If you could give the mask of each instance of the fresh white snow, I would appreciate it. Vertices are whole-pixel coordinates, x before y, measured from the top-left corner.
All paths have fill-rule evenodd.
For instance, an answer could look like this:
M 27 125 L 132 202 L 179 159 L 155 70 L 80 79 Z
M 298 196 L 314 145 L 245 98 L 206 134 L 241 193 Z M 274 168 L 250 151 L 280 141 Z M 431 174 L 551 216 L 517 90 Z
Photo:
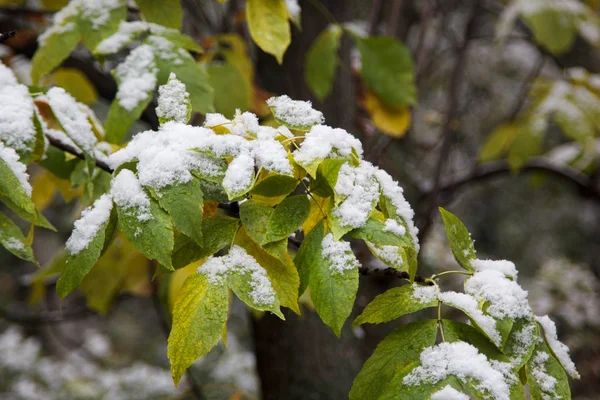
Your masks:
M 66 248 L 70 254 L 75 255 L 79 253 L 88 247 L 93 238 L 97 235 L 98 231 L 109 219 L 113 204 L 112 200 L 109 195 L 104 194 L 94 202 L 94 204 L 83 211 L 80 219 L 75 222 L 73 231 L 66 244 Z

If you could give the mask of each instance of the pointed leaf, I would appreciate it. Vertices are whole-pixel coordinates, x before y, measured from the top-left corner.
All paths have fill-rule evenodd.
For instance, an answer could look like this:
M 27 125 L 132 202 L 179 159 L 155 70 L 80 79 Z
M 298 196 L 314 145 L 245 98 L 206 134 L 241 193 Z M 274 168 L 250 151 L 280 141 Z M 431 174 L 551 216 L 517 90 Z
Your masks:
M 539 341 L 532 355 L 527 364 L 527 382 L 529 386 L 530 395 L 533 400 L 558 399 L 571 399 L 571 394 L 567 374 L 559 362 L 552 355 L 545 341 Z
M 340 45 L 340 41 L 343 31 L 338 25 L 332 25 L 320 33 L 311 45 L 306 55 L 304 69 L 305 79 L 309 87 L 318 99 L 322 101 L 331 91 L 335 77 L 335 75 L 338 65 L 338 57 L 337 52 Z
M 476 255 L 473 241 L 469 232 L 462 222 L 453 214 L 440 207 L 440 212 L 442 216 L 449 244 L 455 259 L 461 267 L 468 271 L 473 271 L 474 269 L 470 263 L 476 259 Z
M 275 242 L 280 240 L 286 238 L 300 228 L 309 215 L 310 207 L 309 201 L 306 195 L 295 195 L 287 198 L 278 205 L 275 208 L 269 219 L 266 235 L 264 240 L 261 244 L 265 244 Z
M 353 326 L 358 326 L 365 323 L 377 324 L 391 321 L 404 315 L 416 312 L 429 307 L 435 307 L 439 304 L 436 296 L 430 299 L 415 297 L 414 295 L 415 291 L 426 290 L 435 290 L 435 287 L 422 287 L 414 284 L 412 285 L 406 285 L 390 289 L 384 293 L 377 296 L 375 298 L 353 322 Z
M 183 14 L 180 0 L 134 0 L 148 21 L 172 28 L 176 29 L 180 29 Z
M 228 305 L 228 292 L 225 282 L 210 284 L 204 274 L 195 274 L 186 280 L 175 303 L 173 314 L 173 326 L 168 341 L 168 354 L 171 364 L 171 368 L 174 384 L 178 384 L 186 369 L 195 361 L 209 352 L 217 344 L 222 333 L 227 319 Z
M 288 10 L 283 0 L 248 0 L 246 4 L 246 15 L 250 34 L 255 43 L 264 51 L 275 56 L 280 65 L 283 61 L 283 56 L 291 41 L 291 34 L 288 19 Z
M 193 178 L 190 182 L 178 183 L 158 190 L 156 197 L 161 207 L 167 211 L 173 219 L 174 226 L 182 233 L 192 238 L 199 245 L 203 246 L 202 226 L 203 204 L 203 195 L 199 181 Z
M 419 361 L 421 352 L 426 348 L 434 345 L 437 337 L 437 324 L 435 320 L 427 320 L 414 322 L 401 326 L 379 343 L 373 354 L 366 362 L 354 382 L 349 396 L 350 400 L 377 400 L 385 393 L 394 376 L 404 370 L 409 372 Z
M 25 245 L 26 239 L 21 230 L 12 220 L 2 213 L 0 211 L 0 245 L 1 245 L 14 255 L 24 260 L 29 261 L 35 264 L 38 264 L 35 258 L 31 247 Z
M 293 177 L 282 175 L 271 175 L 257 183 L 250 192 L 253 195 L 268 197 L 288 196 L 298 185 L 300 181 Z

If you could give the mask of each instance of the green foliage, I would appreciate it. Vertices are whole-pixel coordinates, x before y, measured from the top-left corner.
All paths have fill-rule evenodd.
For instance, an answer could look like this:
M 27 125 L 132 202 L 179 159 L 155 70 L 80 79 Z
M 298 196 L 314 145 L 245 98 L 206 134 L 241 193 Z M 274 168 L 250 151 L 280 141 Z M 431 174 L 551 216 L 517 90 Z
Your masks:
M 437 323 L 433 320 L 425 320 L 402 325 L 380 342 L 373 354 L 366 362 L 354 382 L 349 396 L 350 400 L 378 400 L 389 388 L 390 382 L 398 375 L 403 376 L 417 365 L 421 352 L 426 348 L 435 345 L 437 334 Z M 396 398 L 400 395 L 397 391 Z
M 252 195 L 268 197 L 272 197 L 287 196 L 298 186 L 299 182 L 296 178 L 284 175 L 271 175 L 257 183 L 250 192 Z
M 356 40 L 358 49 L 361 55 L 361 61 L 362 65 L 361 74 L 367 84 L 379 97 L 386 104 L 392 106 L 411 104 L 416 103 L 416 90 L 412 58 L 407 47 L 393 37 L 381 37 L 363 38 L 357 37 Z
M 312 44 L 306 56 L 304 69 L 305 79 L 309 87 L 318 99 L 322 101 L 331 92 L 338 64 L 338 57 L 337 52 L 340 45 L 340 41 L 343 31 L 338 25 L 333 25 L 321 32 Z
M 225 281 L 217 284 L 209 283 L 206 275 L 196 274 L 186 280 L 176 301 L 173 313 L 173 326 L 168 341 L 168 356 L 171 362 L 171 366 L 174 383 L 178 384 L 186 369 L 196 360 L 209 352 L 217 343 L 222 334 L 227 319 L 228 307 L 228 292 Z
M 26 245 L 26 238 L 19 227 L 10 219 L 4 214 L 0 213 L 0 245 L 1 245 L 14 255 L 24 260 L 37 264 L 31 247 Z
M 455 258 L 459 265 L 468 271 L 474 271 L 471 262 L 476 259 L 476 255 L 473 241 L 467 229 L 461 221 L 453 214 L 440 207 L 440 212 L 442 216 L 449 244 Z
M 154 259 L 158 261 L 160 265 L 168 270 L 173 270 L 171 259 L 171 254 L 174 248 L 173 225 L 171 218 L 167 212 L 162 209 L 154 199 L 150 199 L 150 212 L 151 218 L 140 221 L 138 210 L 124 209 L 116 205 L 118 215 L 119 225 L 122 229 L 131 243 L 139 250 L 150 259 Z
M 555 359 L 550 350 L 544 341 L 540 341 L 535 348 L 532 355 L 527 364 L 527 381 L 529 385 L 529 391 L 532 399 L 539 400 L 550 398 L 570 399 L 571 397 L 567 374 L 557 359 Z M 548 380 L 553 378 L 557 381 L 552 385 L 551 390 L 548 390 Z
M 353 322 L 353 326 L 358 326 L 367 323 L 372 323 L 376 324 L 388 322 L 398 318 L 404 315 L 419 311 L 426 308 L 438 306 L 437 298 L 430 301 L 422 301 L 413 297 L 415 286 L 411 285 L 405 285 L 403 286 L 390 289 L 384 293 L 377 296 L 375 298 Z
M 171 28 L 178 29 L 180 28 L 183 14 L 180 0 L 136 0 L 136 3 L 144 15 L 145 18 L 150 22 L 156 23 Z

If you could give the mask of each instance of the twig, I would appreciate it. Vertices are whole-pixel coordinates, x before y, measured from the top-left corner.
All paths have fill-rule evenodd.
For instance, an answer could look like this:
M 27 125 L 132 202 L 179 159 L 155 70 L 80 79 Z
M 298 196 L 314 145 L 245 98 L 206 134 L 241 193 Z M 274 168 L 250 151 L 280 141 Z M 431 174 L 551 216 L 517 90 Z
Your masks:
M 362 265 L 359 269 L 359 274 L 366 276 L 392 276 L 400 279 L 407 280 L 410 278 L 408 273 L 404 271 L 399 271 L 392 268 L 380 269 L 372 269 Z M 415 283 L 427 285 L 433 285 L 433 283 L 427 281 L 426 279 L 419 275 L 416 275 L 414 279 Z
M 403 6 L 403 0 L 394 0 L 391 7 L 390 16 L 387 27 L 386 32 L 387 36 L 395 36 L 396 34 Z
M 50 144 L 51 144 L 55 147 L 71 154 L 85 161 L 85 156 L 80 150 L 75 148 L 68 144 L 64 143 L 49 136 L 45 136 Z M 96 159 L 95 162 L 97 167 L 103 169 L 103 170 L 112 174 L 113 170 L 102 160 Z
M 458 47 L 458 53 L 453 72 L 450 78 L 449 86 L 447 96 L 448 107 L 444 124 L 441 134 L 442 145 L 434 173 L 433 182 L 433 188 L 430 195 L 428 205 L 424 215 L 425 220 L 419 232 L 419 240 L 422 241 L 428 231 L 432 221 L 433 213 L 436 207 L 440 188 L 442 171 L 449 155 L 453 137 L 454 127 L 454 121 L 458 115 L 459 107 L 459 93 L 461 81 L 462 80 L 469 42 L 475 28 L 475 23 L 478 13 L 478 1 L 475 1 L 470 18 L 467 24 L 463 41 Z
M 8 321 L 22 325 L 36 325 L 60 323 L 73 320 L 86 318 L 96 314 L 87 307 L 77 308 L 78 309 L 67 310 L 47 311 L 36 314 L 11 310 L 4 308 L 0 308 L 0 317 Z
M 546 59 L 542 53 L 539 59 L 525 79 L 517 95 L 515 103 L 512 110 L 509 115 L 509 121 L 515 120 L 522 108 L 533 83 L 540 73 L 545 63 Z
M 581 194 L 587 197 L 592 198 L 600 204 L 600 191 L 595 186 L 591 178 L 571 167 L 564 165 L 557 165 L 549 161 L 542 158 L 534 158 L 517 171 L 512 170 L 507 162 L 503 161 L 492 162 L 477 166 L 472 172 L 450 183 L 440 187 L 439 193 L 445 195 L 450 195 L 463 187 L 474 184 L 487 181 L 493 178 L 517 173 L 522 174 L 534 172 L 542 172 L 556 177 L 577 187 Z M 425 196 L 430 195 L 426 192 Z
M 373 0 L 372 3 L 371 11 L 370 11 L 368 27 L 367 31 L 370 36 L 374 35 L 376 32 L 380 17 L 382 8 L 382 0 Z
M 423 9 L 421 15 L 421 23 L 417 47 L 416 66 L 416 81 L 419 82 L 421 77 L 422 77 L 426 62 L 429 55 L 429 48 L 427 45 L 427 34 L 432 21 L 433 8 L 430 0 L 423 0 Z

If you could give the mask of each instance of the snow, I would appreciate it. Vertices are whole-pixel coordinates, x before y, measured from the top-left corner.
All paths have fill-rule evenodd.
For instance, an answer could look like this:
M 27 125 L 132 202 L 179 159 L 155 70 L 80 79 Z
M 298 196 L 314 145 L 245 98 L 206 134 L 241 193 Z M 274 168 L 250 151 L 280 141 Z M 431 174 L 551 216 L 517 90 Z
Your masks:
M 324 118 L 322 113 L 313 109 L 310 101 L 303 101 L 293 100 L 286 95 L 276 97 L 272 97 L 267 100 L 267 105 L 271 108 L 276 119 L 292 127 L 309 127 L 324 123 Z
M 473 380 L 477 383 L 476 388 L 481 391 L 487 391 L 496 400 L 509 400 L 510 396 L 509 387 L 502 373 L 494 369 L 485 355 L 479 353 L 475 347 L 465 342 L 460 341 L 451 343 L 446 342 L 424 349 L 420 356 L 421 365 L 412 370 L 403 380 L 404 384 L 410 386 L 422 384 L 434 384 L 452 375 L 458 378 L 461 382 L 466 383 Z
M 158 117 L 167 120 L 171 120 L 183 123 L 187 123 L 188 119 L 188 114 L 189 94 L 186 90 L 186 86 L 181 81 L 177 80 L 175 74 L 171 73 L 167 84 L 159 87 L 158 105 L 156 111 Z
M 249 153 L 242 153 L 232 160 L 225 174 L 222 184 L 225 190 L 230 193 L 240 193 L 246 191 L 251 185 L 254 179 L 254 168 L 255 162 Z
M 75 255 L 86 249 L 93 238 L 97 235 L 98 231 L 109 219 L 113 204 L 109 195 L 105 194 L 95 201 L 93 205 L 84 210 L 80 219 L 75 222 L 73 231 L 66 244 L 66 248 L 71 255 Z
M 434 286 L 421 286 L 416 284 L 412 284 L 413 293 L 412 294 L 412 298 L 419 301 L 421 304 L 428 303 L 438 300 L 438 289 Z
M 48 102 L 58 120 L 67 134 L 84 152 L 93 154 L 94 148 L 97 141 L 87 116 L 74 98 L 62 88 L 58 87 L 53 87 L 47 93 Z
M 69 1 L 69 4 L 53 15 L 52 26 L 40 35 L 38 37 L 38 42 L 40 46 L 44 45 L 49 37 L 56 34 L 60 35 L 74 30 L 77 26 L 74 21 L 66 21 L 79 14 L 79 0 Z
M 118 65 L 115 71 L 115 75 L 120 84 L 116 97 L 120 105 L 128 111 L 132 111 L 141 103 L 145 101 L 152 96 L 157 80 L 156 75 L 158 71 L 155 64 L 153 49 L 147 45 L 141 45 L 135 49 L 125 58 L 124 62 Z
M 569 351 L 568 347 L 558 340 L 555 323 L 546 315 L 541 317 L 537 316 L 535 317 L 536 321 L 543 327 L 544 332 L 544 336 L 548 345 L 566 371 L 574 378 L 580 379 L 580 375 L 569 355 Z
M 413 244 L 418 254 L 420 248 L 417 233 L 418 235 L 418 230 L 414 224 L 413 220 L 414 216 L 414 212 L 409 204 L 404 197 L 403 190 L 385 170 L 377 170 L 376 177 L 379 182 L 383 196 L 388 200 L 395 209 L 395 213 L 401 218 L 408 228 L 409 233 L 411 236 Z
M 80 4 L 81 17 L 90 21 L 94 30 L 98 30 L 108 23 L 110 19 L 110 14 L 113 10 L 126 5 L 126 0 L 104 0 L 100 1 L 96 0 L 74 0 Z
M 14 75 L 10 69 L 0 62 L 0 111 L 0 140 L 6 145 L 18 151 L 28 150 L 33 148 L 35 141 L 35 128 L 33 123 L 34 107 L 33 101 L 26 86 L 18 83 Z
M 301 11 L 301 8 L 298 3 L 298 0 L 285 0 L 285 3 L 289 13 L 292 18 L 295 18 L 299 16 Z
M 176 51 L 176 46 L 170 41 L 162 36 L 150 35 L 146 40 L 149 45 L 154 49 L 157 56 L 161 59 L 165 61 L 171 62 L 176 65 L 180 65 L 183 64 L 183 58 L 193 59 L 186 51 L 180 52 Z
M 32 188 L 29 182 L 29 176 L 26 171 L 26 165 L 20 162 L 18 154 L 16 153 L 14 149 L 7 147 L 0 141 L 0 159 L 5 162 L 14 175 L 20 183 L 22 188 L 28 196 L 31 196 Z
M 431 400 L 469 400 L 470 398 L 469 396 L 463 393 L 458 391 L 450 386 L 451 385 L 446 385 L 445 387 L 438 391 L 432 394 Z
M 530 317 L 532 313 L 527 297 L 527 291 L 523 290 L 515 281 L 506 278 L 504 274 L 497 270 L 489 269 L 485 269 L 477 272 L 465 282 L 465 292 L 471 295 L 478 301 L 484 301 L 489 302 L 490 306 L 486 309 L 487 313 L 496 318 L 502 319 L 507 317 L 513 319 L 524 317 Z
M 158 132 L 146 131 L 138 134 L 130 141 L 126 147 L 108 156 L 108 164 L 114 169 L 127 162 L 137 159 L 138 163 L 137 167 L 139 180 L 143 186 L 147 186 L 159 190 L 172 184 L 190 182 L 193 178 L 192 171 L 201 171 L 204 176 L 215 178 L 223 175 L 223 162 L 201 153 L 191 150 L 207 143 L 210 137 L 217 136 L 207 129 L 189 126 L 178 122 L 167 122 L 161 126 Z
M 9 237 L 2 240 L 2 244 L 6 249 L 16 251 L 21 251 L 25 249 L 25 247 L 24 243 L 17 239 L 13 237 Z
M 94 51 L 95 53 L 104 54 L 111 54 L 117 52 L 133 40 L 144 31 L 149 29 L 149 23 L 142 21 L 132 21 L 134 22 L 121 21 L 117 32 L 105 39 L 98 45 Z
M 377 168 L 365 161 L 361 161 L 358 167 L 352 167 L 347 163 L 342 166 L 339 172 L 337 181 L 334 189 L 337 195 L 345 199 L 342 203 L 333 210 L 333 215 L 339 219 L 340 226 L 344 227 L 349 226 L 353 228 L 360 228 L 365 226 L 367 220 L 379 197 L 379 186 L 375 177 Z
M 353 149 L 357 153 L 359 157 L 362 156 L 363 151 L 361 142 L 344 130 L 340 128 L 334 128 L 323 125 L 316 125 L 307 133 L 299 149 L 294 151 L 293 155 L 296 161 L 301 165 L 305 167 L 317 161 L 320 161 L 328 157 L 337 158 L 351 158 Z
M 273 305 L 276 300 L 276 294 L 266 272 L 266 270 L 259 265 L 257 261 L 242 248 L 234 244 L 226 256 L 220 257 L 209 257 L 205 263 L 198 268 L 197 272 L 206 276 L 211 284 L 219 284 L 231 274 L 249 274 L 250 278 L 249 283 L 252 289 L 249 294 L 253 301 L 259 306 Z
M 255 136 L 258 134 L 259 128 L 259 124 L 257 116 L 251 112 L 247 112 L 241 113 L 239 109 L 236 110 L 230 131 L 233 134 L 241 136 L 245 136 L 249 133 Z
M 321 254 L 329 263 L 329 268 L 333 275 L 338 275 L 350 270 L 357 269 L 359 265 L 351 249 L 350 243 L 343 241 L 334 241 L 333 234 L 329 233 L 324 238 L 322 242 L 322 250 Z
M 111 182 L 111 187 L 110 194 L 116 205 L 125 211 L 136 216 L 139 222 L 144 222 L 152 219 L 149 197 L 143 189 L 140 183 L 133 172 L 124 168 Z
M 470 317 L 474 320 L 479 327 L 483 330 L 493 343 L 500 347 L 502 343 L 500 335 L 496 327 L 496 321 L 491 317 L 483 313 L 479 308 L 478 301 L 473 297 L 467 294 L 450 291 L 449 292 L 439 293 L 438 298 L 440 301 L 448 305 L 461 309 Z
M 371 245 L 370 247 L 376 256 L 384 262 L 389 264 L 393 264 L 395 268 L 403 264 L 403 260 L 400 254 L 400 250 L 398 246 L 385 245 L 381 246 Z
M 533 377 L 543 393 L 545 399 L 555 399 L 559 398 L 555 392 L 555 388 L 557 381 L 554 377 L 548 374 L 545 365 L 551 356 L 548 353 L 539 351 L 535 353 L 531 360 L 529 372 Z
M 389 218 L 385 220 L 384 227 L 384 231 L 393 233 L 399 236 L 403 236 L 406 232 L 406 228 L 395 220 L 390 218 Z
M 204 126 L 208 128 L 213 128 L 219 126 L 225 125 L 231 123 L 231 121 L 223 116 L 222 114 L 216 113 L 207 113 L 205 117 L 205 119 Z
M 287 152 L 280 142 L 272 139 L 258 139 L 250 142 L 252 150 L 257 166 L 264 169 L 286 175 L 293 175 L 293 172 Z
M 487 260 L 477 259 L 472 261 L 471 260 L 471 265 L 476 271 L 493 270 L 499 271 L 509 278 L 516 280 L 518 272 L 515 266 L 512 262 L 505 260 Z

